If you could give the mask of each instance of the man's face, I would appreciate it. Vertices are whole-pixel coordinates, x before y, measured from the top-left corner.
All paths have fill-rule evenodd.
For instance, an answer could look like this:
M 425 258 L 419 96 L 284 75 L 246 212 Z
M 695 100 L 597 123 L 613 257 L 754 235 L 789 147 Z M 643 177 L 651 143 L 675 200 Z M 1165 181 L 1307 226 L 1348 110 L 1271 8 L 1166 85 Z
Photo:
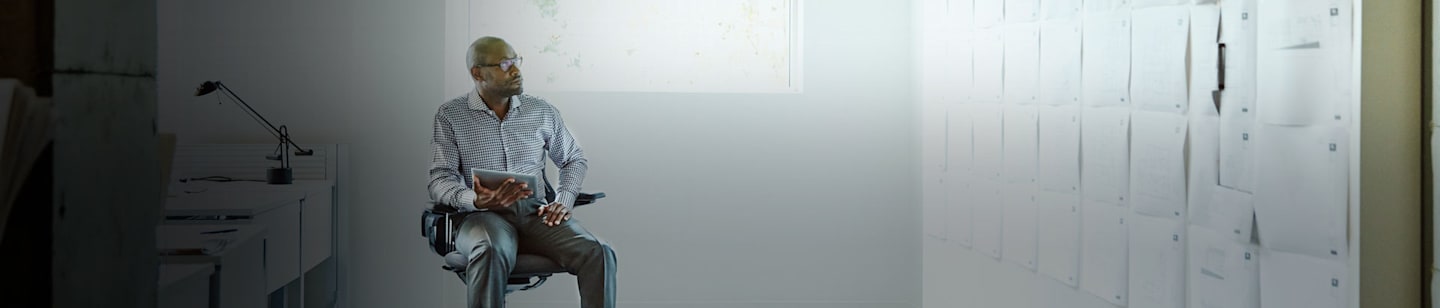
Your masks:
M 482 56 L 482 62 L 471 68 L 472 75 L 483 91 L 505 96 L 511 96 L 523 93 L 523 78 L 520 67 L 521 61 L 512 48 L 505 44 L 501 44 L 502 46 L 491 48 Z

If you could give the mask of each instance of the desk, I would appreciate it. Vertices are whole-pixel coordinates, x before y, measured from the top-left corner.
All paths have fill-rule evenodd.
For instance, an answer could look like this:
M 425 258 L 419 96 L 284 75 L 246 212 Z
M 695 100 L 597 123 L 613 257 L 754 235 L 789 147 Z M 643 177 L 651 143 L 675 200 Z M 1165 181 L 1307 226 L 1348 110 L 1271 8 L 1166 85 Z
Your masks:
M 268 192 L 206 192 L 168 197 L 164 211 L 166 224 L 180 225 L 201 224 L 248 225 L 264 226 L 268 231 L 264 237 L 265 287 L 266 293 L 285 287 L 289 282 L 300 278 L 300 242 L 301 208 L 305 193 L 276 191 Z
M 265 301 L 265 280 L 264 239 L 267 230 L 263 227 L 228 224 L 214 225 L 161 225 L 156 227 L 156 244 L 160 258 L 160 298 L 162 303 L 193 301 L 194 297 L 185 295 L 193 292 L 192 285 L 196 266 L 211 268 L 212 274 L 206 274 L 209 284 L 205 284 L 211 307 L 232 308 L 264 307 Z M 235 229 L 229 233 L 203 234 L 207 231 Z M 226 241 L 222 249 L 213 249 L 215 241 Z M 203 250 L 208 244 L 212 248 L 209 252 Z
M 168 308 L 210 307 L 211 283 L 210 279 L 215 272 L 215 265 L 211 263 L 199 263 L 195 264 L 161 264 L 159 268 L 157 293 L 158 307 Z

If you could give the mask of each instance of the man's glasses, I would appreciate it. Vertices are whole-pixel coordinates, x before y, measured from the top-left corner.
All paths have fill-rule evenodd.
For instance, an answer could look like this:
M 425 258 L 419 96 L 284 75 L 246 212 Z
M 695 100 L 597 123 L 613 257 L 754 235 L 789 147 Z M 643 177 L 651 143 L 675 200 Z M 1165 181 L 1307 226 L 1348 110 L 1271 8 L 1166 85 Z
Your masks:
M 509 71 L 513 67 L 519 66 L 523 61 L 522 57 L 515 58 L 505 59 L 495 64 L 490 64 L 478 65 L 481 67 L 499 67 L 503 71 Z

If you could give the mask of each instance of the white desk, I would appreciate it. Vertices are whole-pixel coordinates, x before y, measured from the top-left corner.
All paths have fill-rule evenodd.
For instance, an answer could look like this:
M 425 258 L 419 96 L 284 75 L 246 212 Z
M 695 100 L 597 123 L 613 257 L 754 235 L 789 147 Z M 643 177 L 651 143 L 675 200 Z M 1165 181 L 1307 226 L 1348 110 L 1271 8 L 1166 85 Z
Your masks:
M 300 278 L 301 208 L 306 195 L 298 192 L 273 191 L 269 192 L 244 192 L 206 191 L 168 198 L 164 212 L 166 219 L 164 223 L 177 225 L 200 224 L 251 225 L 264 226 L 268 231 L 264 237 L 265 287 L 266 293 L 285 287 L 289 282 Z
M 168 308 L 210 307 L 211 283 L 210 279 L 216 267 L 213 263 L 199 263 L 197 264 L 161 264 L 159 268 L 157 293 L 158 301 L 158 307 Z
M 264 240 L 267 231 L 264 227 L 229 224 L 213 225 L 161 225 L 156 227 L 156 242 L 161 264 L 159 268 L 159 296 L 163 307 L 173 304 L 185 304 L 180 307 L 198 307 L 187 304 L 194 301 L 196 275 L 204 276 L 207 283 L 199 284 L 206 289 L 207 300 L 223 308 L 238 308 L 263 307 L 265 303 L 265 281 Z M 234 228 L 234 232 L 210 234 L 204 232 Z M 223 249 L 214 249 L 214 241 L 225 241 Z M 195 266 L 212 269 L 210 273 L 200 270 L 197 274 Z M 207 246 L 212 247 L 212 251 L 202 251 Z

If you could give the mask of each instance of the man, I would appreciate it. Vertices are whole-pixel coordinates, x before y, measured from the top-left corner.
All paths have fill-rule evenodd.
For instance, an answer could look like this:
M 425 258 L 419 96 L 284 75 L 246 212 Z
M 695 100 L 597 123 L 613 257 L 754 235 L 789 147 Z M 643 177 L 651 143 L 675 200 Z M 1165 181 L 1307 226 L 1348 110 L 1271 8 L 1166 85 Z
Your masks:
M 428 187 L 432 199 L 471 213 L 465 216 L 456 233 L 455 248 L 468 258 L 469 266 L 464 274 L 470 307 L 503 307 L 505 286 L 519 251 L 547 256 L 576 275 L 583 307 L 614 307 L 616 259 L 611 247 L 572 220 L 571 208 L 585 176 L 587 161 L 580 146 L 565 126 L 557 109 L 543 99 L 523 94 L 521 59 L 504 40 L 492 37 L 482 37 L 471 44 L 467 52 L 467 65 L 476 89 L 441 105 L 434 119 L 433 156 Z M 493 188 L 482 187 L 468 172 L 472 167 L 541 176 L 546 152 L 560 170 L 560 180 L 553 203 L 546 204 L 534 191 L 544 192 L 543 187 L 528 187 L 512 178 Z

